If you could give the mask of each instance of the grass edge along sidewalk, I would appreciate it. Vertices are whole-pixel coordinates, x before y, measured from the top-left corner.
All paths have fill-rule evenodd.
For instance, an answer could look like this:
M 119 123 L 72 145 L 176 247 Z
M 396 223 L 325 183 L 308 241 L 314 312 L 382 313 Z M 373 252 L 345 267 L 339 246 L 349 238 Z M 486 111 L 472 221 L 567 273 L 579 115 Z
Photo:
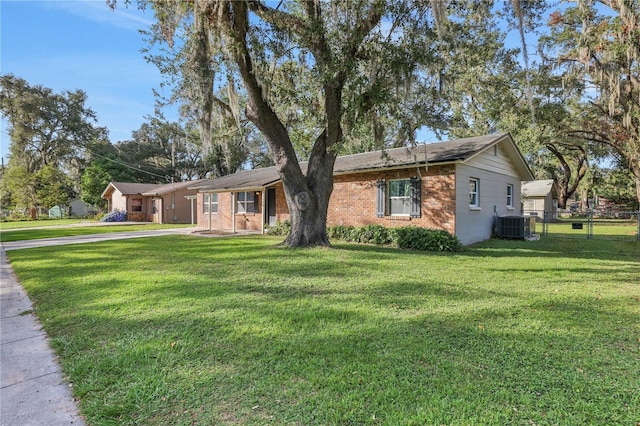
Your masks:
M 428 254 L 337 242 L 334 249 L 288 249 L 276 247 L 279 238 L 254 236 L 216 239 L 174 236 L 11 252 L 9 256 L 63 364 L 88 424 L 520 424 L 635 424 L 640 416 L 640 324 L 640 248 L 636 242 L 583 241 L 544 239 L 536 242 L 492 241 L 475 245 L 458 254 Z
M 160 230 L 190 228 L 194 225 L 176 224 L 133 223 L 135 222 L 112 223 L 84 223 L 76 226 L 58 225 L 48 227 L 28 228 L 12 229 L 0 231 L 0 241 L 4 243 L 9 242 L 29 240 L 58 238 L 124 232 Z

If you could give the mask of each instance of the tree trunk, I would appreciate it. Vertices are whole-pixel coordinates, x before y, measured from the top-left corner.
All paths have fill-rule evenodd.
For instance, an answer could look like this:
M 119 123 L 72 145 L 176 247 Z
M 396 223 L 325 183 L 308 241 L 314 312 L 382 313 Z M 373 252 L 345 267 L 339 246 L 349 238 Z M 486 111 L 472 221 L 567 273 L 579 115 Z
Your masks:
M 635 184 L 636 188 L 636 195 L 638 204 L 640 207 L 640 163 L 633 171 Z
M 587 170 L 587 152 L 582 146 L 565 143 L 558 143 L 558 145 L 567 148 L 576 155 L 575 159 L 576 167 L 575 176 L 569 163 L 559 148 L 559 147 L 552 143 L 548 143 L 546 146 L 556 157 L 561 164 L 562 176 L 556 179 L 559 191 L 558 198 L 558 207 L 562 209 L 566 209 L 566 204 L 568 200 L 576 191 L 580 182 L 586 174 Z
M 326 229 L 326 224 L 328 203 L 324 202 L 330 194 L 315 194 L 309 190 L 292 194 L 287 186 L 283 184 L 290 214 L 291 230 L 289 234 L 282 244 L 291 247 L 320 246 L 330 246 Z

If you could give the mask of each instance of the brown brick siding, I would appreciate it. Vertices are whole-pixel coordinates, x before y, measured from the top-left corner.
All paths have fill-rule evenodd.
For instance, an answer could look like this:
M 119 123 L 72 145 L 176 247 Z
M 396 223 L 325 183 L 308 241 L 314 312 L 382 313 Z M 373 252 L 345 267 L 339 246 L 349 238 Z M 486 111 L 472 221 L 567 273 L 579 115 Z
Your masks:
M 233 228 L 231 208 L 231 193 L 218 193 L 218 212 L 211 214 L 211 229 L 229 231 Z M 260 192 L 255 198 L 256 213 L 237 213 L 235 216 L 237 230 L 262 230 L 262 193 Z M 208 228 L 209 224 L 209 214 L 203 212 L 204 195 L 200 192 L 197 196 L 197 223 L 199 227 Z
M 370 224 L 379 224 L 391 227 L 412 225 L 443 230 L 455 234 L 455 171 L 453 166 L 430 166 L 427 171 L 422 167 L 419 174 L 415 168 L 377 172 L 361 173 L 338 176 L 334 177 L 334 187 L 328 208 L 328 226 L 343 225 L 360 226 Z M 380 179 L 390 180 L 395 179 L 406 179 L 421 175 L 421 217 L 417 218 L 385 216 L 379 219 L 376 214 L 376 182 Z M 218 196 L 219 203 L 218 214 L 212 214 L 212 229 L 227 230 L 232 229 L 231 212 L 231 194 L 221 192 Z M 262 191 L 256 198 L 257 214 L 236 214 L 236 230 L 246 229 L 260 230 L 262 225 Z M 281 181 L 276 184 L 276 211 L 277 221 L 284 221 L 290 218 L 282 185 Z M 203 194 L 198 194 L 197 202 L 198 216 L 198 226 L 208 227 L 208 215 L 202 212 Z
M 379 224 L 390 227 L 412 225 L 437 229 L 443 229 L 451 233 L 455 233 L 455 174 L 452 166 L 432 166 L 428 170 L 420 169 L 421 181 L 421 218 L 411 218 L 407 216 L 386 216 L 381 218 L 377 217 L 376 204 L 377 180 L 382 179 L 388 181 L 394 179 L 406 179 L 418 176 L 418 171 L 414 169 L 408 169 L 379 172 L 354 174 L 334 177 L 334 189 L 330 200 L 328 212 L 328 226 L 342 225 L 353 226 L 359 226 L 371 224 Z

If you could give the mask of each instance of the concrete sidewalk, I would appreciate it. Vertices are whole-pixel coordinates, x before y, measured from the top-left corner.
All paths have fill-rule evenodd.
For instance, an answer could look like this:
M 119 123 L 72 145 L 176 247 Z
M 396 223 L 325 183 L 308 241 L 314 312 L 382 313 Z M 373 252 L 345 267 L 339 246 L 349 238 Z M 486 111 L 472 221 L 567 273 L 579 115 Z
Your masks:
M 4 249 L 0 247 L 0 426 L 39 426 L 86 425 L 79 413 L 76 404 L 71 395 L 68 384 L 63 380 L 61 370 L 53 353 L 49 346 L 47 337 L 36 318 L 31 312 L 32 305 L 24 290 L 18 282 L 6 257 Z
M 0 331 L 1 335 L 0 374 L 0 426 L 61 426 L 65 425 L 84 426 L 86 422 L 80 415 L 67 383 L 63 379 L 61 371 L 47 338 L 32 310 L 32 305 L 24 290 L 17 280 L 4 251 L 48 246 L 85 243 L 112 240 L 167 235 L 190 235 L 208 237 L 221 237 L 230 235 L 197 233 L 197 227 L 124 232 L 10 242 L 0 243 Z M 246 235 L 257 233 L 252 231 L 245 231 L 234 235 Z
M 5 251 L 21 249 L 51 246 L 97 242 L 104 241 L 147 237 L 171 235 L 197 235 L 193 233 L 199 228 L 186 227 L 188 228 L 183 228 L 163 229 L 120 232 L 63 237 L 32 240 L 25 240 L 10 242 L 3 242 L 1 243 Z

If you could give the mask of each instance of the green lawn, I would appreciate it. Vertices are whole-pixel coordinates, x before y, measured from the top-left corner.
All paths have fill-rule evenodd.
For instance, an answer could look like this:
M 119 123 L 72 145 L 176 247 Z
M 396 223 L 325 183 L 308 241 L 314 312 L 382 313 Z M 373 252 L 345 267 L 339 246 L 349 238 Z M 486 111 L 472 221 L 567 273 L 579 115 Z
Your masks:
M 631 220 L 616 220 L 596 219 L 593 223 L 593 238 L 612 239 L 636 240 L 638 233 L 638 223 L 635 218 Z M 548 233 L 553 235 L 565 237 L 582 239 L 587 237 L 587 222 L 585 218 L 578 218 L 574 220 L 567 219 L 548 224 Z M 582 224 L 583 229 L 572 229 L 572 223 Z M 536 232 L 542 233 L 543 229 L 542 224 L 538 223 L 536 226 Z
M 49 226 L 72 225 L 80 223 L 90 221 L 87 219 L 46 219 L 42 220 L 13 221 L 0 222 L 0 231 L 19 228 L 28 228 Z
M 145 224 L 130 224 L 125 223 L 114 225 L 102 225 L 60 228 L 48 228 L 28 229 L 4 230 L 0 231 L 0 241 L 5 242 L 63 237 L 110 233 L 117 232 L 126 232 L 146 230 L 164 229 L 168 229 L 186 227 L 190 227 L 194 225 L 176 224 L 157 224 L 153 223 Z
M 337 242 L 334 249 L 285 249 L 274 246 L 280 239 L 272 237 L 197 238 L 187 235 L 13 251 L 7 253 L 59 355 L 89 425 L 636 425 L 640 418 L 640 244 L 636 242 L 555 239 L 549 236 L 537 242 L 493 241 L 475 245 L 458 254 L 427 254 Z

